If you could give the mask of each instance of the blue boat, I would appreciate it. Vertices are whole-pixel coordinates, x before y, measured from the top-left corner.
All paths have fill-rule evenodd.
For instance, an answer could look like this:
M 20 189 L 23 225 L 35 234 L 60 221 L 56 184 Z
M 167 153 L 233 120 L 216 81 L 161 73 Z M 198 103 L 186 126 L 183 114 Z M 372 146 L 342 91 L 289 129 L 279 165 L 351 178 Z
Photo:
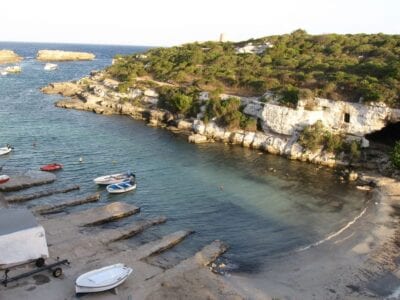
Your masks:
M 136 189 L 136 180 L 134 176 L 131 176 L 130 178 L 123 182 L 115 184 L 111 184 L 106 187 L 106 189 L 109 193 L 114 194 L 118 193 L 122 193 L 130 191 Z

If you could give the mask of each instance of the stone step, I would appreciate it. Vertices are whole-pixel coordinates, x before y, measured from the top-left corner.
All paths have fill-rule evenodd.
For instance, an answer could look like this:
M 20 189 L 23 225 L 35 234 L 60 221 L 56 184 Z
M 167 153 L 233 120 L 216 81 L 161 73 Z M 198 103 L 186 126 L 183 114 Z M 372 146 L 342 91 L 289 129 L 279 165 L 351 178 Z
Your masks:
M 49 190 L 41 191 L 34 193 L 22 195 L 16 195 L 5 197 L 5 200 L 10 203 L 17 202 L 23 202 L 43 197 L 49 196 L 54 194 L 65 193 L 75 190 L 79 190 L 77 189 L 81 188 L 77 185 L 73 185 L 66 188 L 58 189 L 53 189 Z
M 161 217 L 156 217 L 151 219 L 141 220 L 123 227 L 103 231 L 96 235 L 96 239 L 105 244 L 117 241 L 124 239 L 127 239 L 137 234 L 154 225 L 165 223 L 168 219 L 164 216 L 159 216 Z
M 159 253 L 171 248 L 180 242 L 193 232 L 189 230 L 181 230 L 165 236 L 158 240 L 147 243 L 133 250 L 132 251 L 132 259 L 136 260 L 140 260 L 152 255 Z
M 68 215 L 61 218 L 66 219 L 70 223 L 79 226 L 90 226 L 97 225 L 109 222 L 123 218 L 134 214 L 139 212 L 140 208 L 130 204 L 123 202 L 116 202 L 103 206 L 97 207 L 86 210 Z
M 53 174 L 48 172 L 36 171 L 31 170 L 21 174 L 14 176 L 10 175 L 10 180 L 0 185 L 0 192 L 7 192 L 16 191 L 24 189 L 35 186 L 47 184 L 54 182 L 56 180 L 56 176 Z
M 69 200 L 68 200 L 54 204 L 50 204 L 37 206 L 32 209 L 32 212 L 40 214 L 46 214 L 62 210 L 63 209 L 69 207 L 76 206 L 92 202 L 97 202 L 100 198 L 100 193 L 94 193 L 96 194 L 92 194 Z

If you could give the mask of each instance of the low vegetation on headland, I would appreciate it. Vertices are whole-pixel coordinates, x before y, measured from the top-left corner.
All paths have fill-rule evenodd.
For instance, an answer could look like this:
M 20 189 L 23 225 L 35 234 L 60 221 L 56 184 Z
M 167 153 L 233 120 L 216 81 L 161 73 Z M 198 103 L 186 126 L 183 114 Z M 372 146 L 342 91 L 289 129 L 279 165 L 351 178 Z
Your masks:
M 400 35 L 371 34 L 341 35 L 337 34 L 311 35 L 302 30 L 297 30 L 289 34 L 266 37 L 237 43 L 219 42 L 194 43 L 168 48 L 154 48 L 143 54 L 136 54 L 128 56 L 117 56 L 115 64 L 108 68 L 108 73 L 123 83 L 124 88 L 135 82 L 136 77 L 146 75 L 158 80 L 181 86 L 189 86 L 204 90 L 213 91 L 218 90 L 228 94 L 262 96 L 267 90 L 281 95 L 281 102 L 293 107 L 299 99 L 317 96 L 323 98 L 355 102 L 368 102 L 381 101 L 393 107 L 400 107 Z

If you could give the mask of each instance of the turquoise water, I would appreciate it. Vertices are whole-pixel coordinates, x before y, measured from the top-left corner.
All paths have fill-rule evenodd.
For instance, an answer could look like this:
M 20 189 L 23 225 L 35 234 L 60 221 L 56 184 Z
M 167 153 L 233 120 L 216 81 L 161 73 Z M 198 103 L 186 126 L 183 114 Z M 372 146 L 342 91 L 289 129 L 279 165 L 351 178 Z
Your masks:
M 112 56 L 118 53 L 128 53 L 143 51 L 145 47 L 0 43 L 0 48 L 12 49 L 26 58 L 21 64 L 23 71 L 18 75 L 0 76 L 0 145 L 12 144 L 16 151 L 5 157 L 0 157 L 0 165 L 5 165 L 5 170 L 16 170 L 37 169 L 41 165 L 55 161 L 62 162 L 66 168 L 57 174 L 58 179 L 55 185 L 81 184 L 81 193 L 104 191 L 92 183 L 92 179 L 98 176 L 130 169 L 137 173 L 138 187 L 136 192 L 114 196 L 102 192 L 101 204 L 116 201 L 125 201 L 141 207 L 141 214 L 115 223 L 109 226 L 118 226 L 137 218 L 160 215 L 168 216 L 167 224 L 149 230 L 128 242 L 134 245 L 137 240 L 150 240 L 179 229 L 191 229 L 196 231 L 176 249 L 177 255 L 182 258 L 192 254 L 207 243 L 219 238 L 231 246 L 225 257 L 238 271 L 253 272 L 276 256 L 288 255 L 292 251 L 320 240 L 343 226 L 363 210 L 366 199 L 363 193 L 346 184 L 338 182 L 336 174 L 331 170 L 304 163 L 294 162 L 276 156 L 263 154 L 243 148 L 220 144 L 196 145 L 187 143 L 185 138 L 162 129 L 148 127 L 141 121 L 137 121 L 124 116 L 102 116 L 87 112 L 60 109 L 53 106 L 58 96 L 43 95 L 38 89 L 51 82 L 78 79 L 92 71 L 110 65 Z M 96 61 L 59 63 L 59 69 L 53 72 L 43 71 L 44 64 L 33 60 L 37 49 L 53 49 L 76 50 L 94 52 L 97 56 Z M 69 195 L 45 198 L 32 203 L 52 202 Z M 277 172 L 271 172 L 268 168 L 275 168 Z M 81 156 L 84 163 L 78 162 Z M 83 209 L 79 207 L 70 211 Z

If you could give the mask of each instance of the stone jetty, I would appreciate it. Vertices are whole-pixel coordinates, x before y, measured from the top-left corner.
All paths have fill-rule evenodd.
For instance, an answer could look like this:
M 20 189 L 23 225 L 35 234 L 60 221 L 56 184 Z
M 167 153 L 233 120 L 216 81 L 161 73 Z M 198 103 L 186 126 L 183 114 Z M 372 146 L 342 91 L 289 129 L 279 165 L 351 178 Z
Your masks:
M 8 203 L 17 202 L 24 202 L 48 196 L 55 194 L 63 193 L 67 193 L 71 191 L 78 190 L 80 187 L 77 185 L 74 185 L 64 188 L 45 190 L 30 194 L 18 195 L 16 195 L 5 197 L 5 201 L 10 202 Z
M 18 299 L 55 299 L 56 295 L 60 298 L 69 300 L 76 299 L 74 284 L 77 277 L 84 272 L 115 263 L 123 263 L 133 268 L 134 272 L 118 289 L 118 293 L 106 292 L 95 294 L 100 299 L 181 299 L 189 297 L 193 299 L 202 299 L 206 294 L 213 299 L 244 299 L 239 291 L 219 276 L 210 271 L 209 265 L 228 249 L 227 245 L 217 240 L 201 248 L 191 256 L 169 267 L 160 267 L 157 261 L 164 261 L 166 258 L 158 258 L 161 253 L 168 251 L 174 251 L 174 247 L 194 233 L 191 229 L 184 229 L 168 233 L 145 243 L 132 243 L 126 242 L 152 227 L 164 224 L 168 218 L 164 216 L 137 217 L 141 208 L 124 202 L 100 203 L 101 194 L 97 193 L 75 196 L 68 200 L 56 201 L 57 195 L 69 189 L 72 193 L 74 185 L 63 189 L 51 189 L 25 195 L 2 195 L 7 192 L 28 188 L 33 185 L 43 184 L 54 177 L 44 176 L 40 181 L 33 181 L 33 177 L 44 172 L 31 172 L 12 177 L 19 181 L 0 192 L 0 206 L 11 205 L 22 208 L 29 200 L 29 205 L 41 224 L 45 229 L 50 256 L 47 262 L 51 263 L 58 257 L 69 260 L 71 265 L 63 267 L 63 275 L 59 278 L 54 278 L 45 272 L 10 284 L 6 287 L 0 286 L 1 300 Z M 12 269 L 9 274 L 11 276 L 34 269 L 34 265 L 27 264 Z M 35 201 L 52 195 L 52 203 L 35 205 Z M 120 226 L 112 225 L 115 221 L 127 218 Z M 108 222 L 110 227 L 99 226 Z M 91 299 L 94 295 L 86 295 L 85 298 Z M 68 211 L 71 206 L 76 208 L 72 211 Z
M 56 204 L 50 204 L 37 206 L 33 208 L 33 213 L 46 214 L 60 211 L 68 207 L 76 206 L 92 202 L 97 202 L 100 198 L 100 193 L 94 193 L 96 194 L 91 194 L 86 196 L 82 196 L 74 199 L 61 202 L 57 202 Z

